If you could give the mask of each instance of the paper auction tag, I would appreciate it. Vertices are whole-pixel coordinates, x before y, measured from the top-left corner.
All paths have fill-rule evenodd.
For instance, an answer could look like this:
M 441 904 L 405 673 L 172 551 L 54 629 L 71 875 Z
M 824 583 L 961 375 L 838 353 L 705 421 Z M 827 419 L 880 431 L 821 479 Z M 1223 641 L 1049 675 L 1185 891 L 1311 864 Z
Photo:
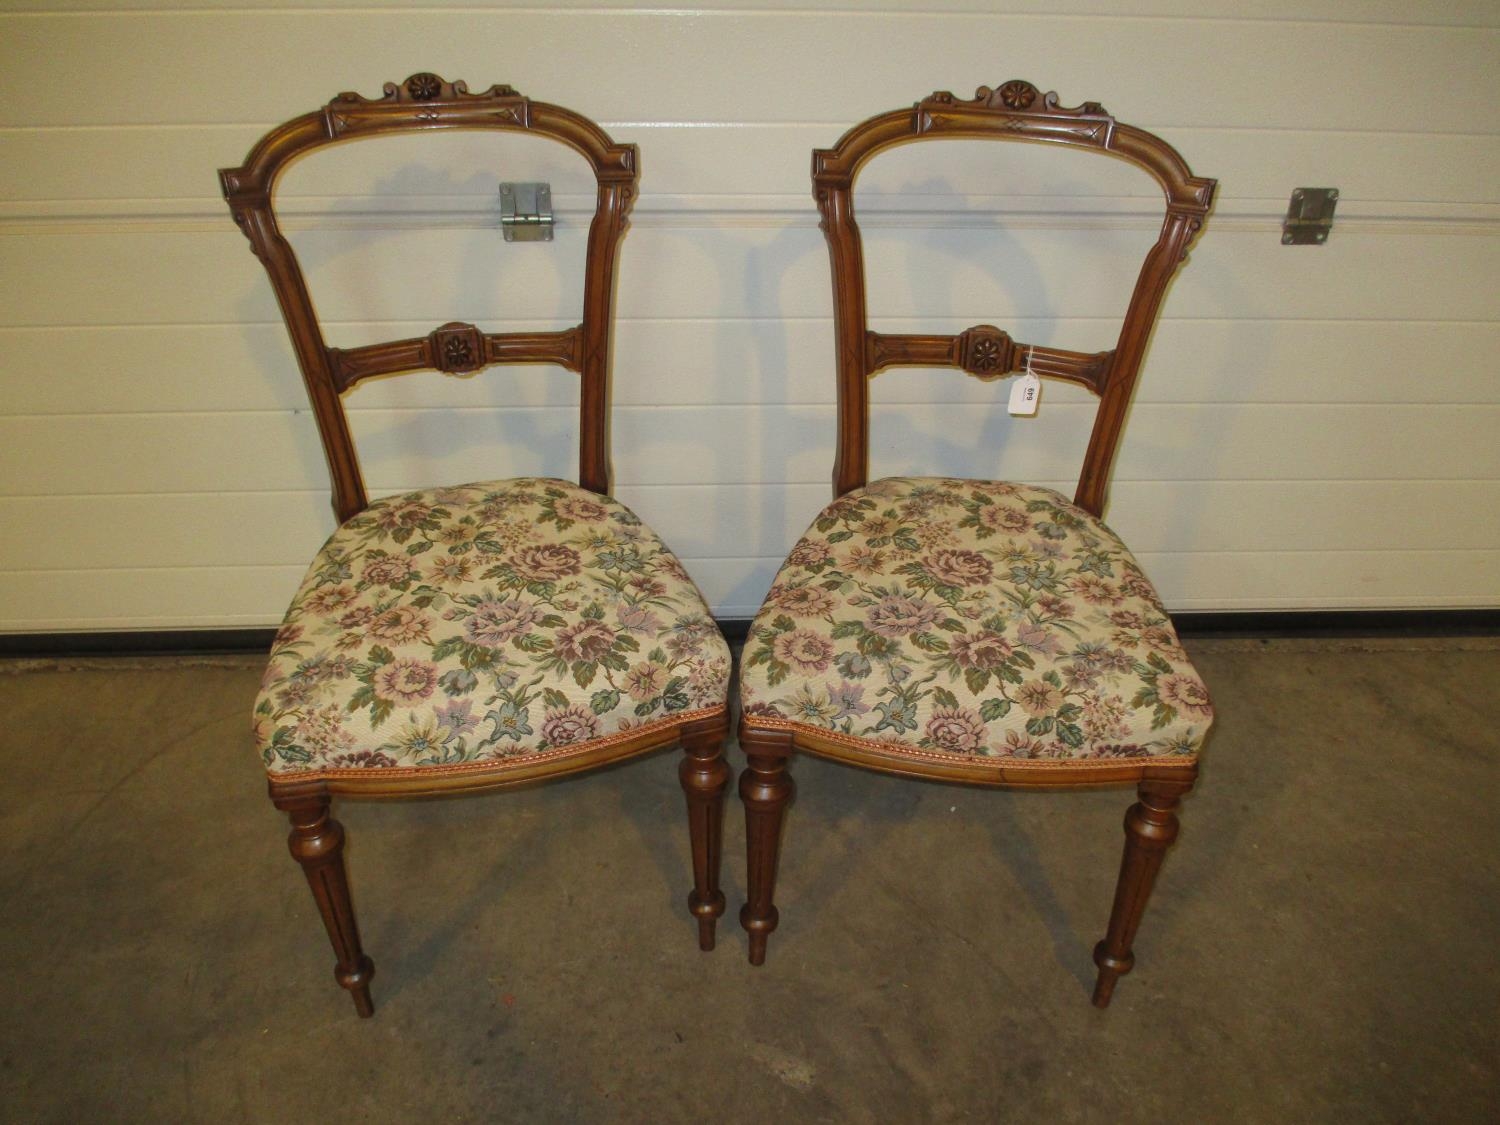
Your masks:
M 1015 380 L 1011 388 L 1008 411 L 1012 415 L 1032 415 L 1036 413 L 1039 403 L 1041 386 L 1039 377 L 1028 373 Z

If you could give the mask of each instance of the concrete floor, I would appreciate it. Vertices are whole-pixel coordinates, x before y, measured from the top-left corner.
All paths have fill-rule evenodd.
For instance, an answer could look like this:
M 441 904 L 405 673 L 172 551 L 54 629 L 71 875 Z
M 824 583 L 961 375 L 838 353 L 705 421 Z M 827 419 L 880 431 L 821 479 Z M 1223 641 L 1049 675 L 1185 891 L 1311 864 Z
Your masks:
M 398 804 L 341 803 L 363 936 L 377 966 L 375 1019 L 361 1022 L 331 976 L 332 956 L 261 779 L 246 727 L 260 660 L 144 660 L 1 666 L 0 806 L 0 1119 L 7 1121 L 1149 1121 L 1493 1121 L 1500 1117 L 1500 799 L 1500 639 L 1435 642 L 1201 641 L 1190 646 L 1216 697 L 1221 721 L 1137 945 L 1138 963 L 1106 1013 L 1089 1006 L 1090 949 L 1104 929 L 1129 793 L 1016 794 L 912 783 L 801 758 L 781 880 L 782 922 L 764 969 L 747 965 L 743 932 L 726 920 L 717 952 L 699 954 L 683 901 L 689 883 L 685 825 L 671 756 L 520 793 Z M 743 896 L 742 821 L 736 800 L 728 814 L 725 880 L 733 914 Z

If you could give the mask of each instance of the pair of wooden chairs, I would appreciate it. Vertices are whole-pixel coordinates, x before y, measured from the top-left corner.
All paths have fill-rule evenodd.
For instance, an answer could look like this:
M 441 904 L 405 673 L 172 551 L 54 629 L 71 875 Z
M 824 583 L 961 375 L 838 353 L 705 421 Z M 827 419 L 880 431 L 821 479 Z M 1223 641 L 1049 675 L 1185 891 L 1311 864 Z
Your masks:
M 371 100 L 349 93 L 268 133 L 221 183 L 232 213 L 270 277 L 315 411 L 340 525 L 313 561 L 277 635 L 254 715 L 272 802 L 291 818 L 290 849 L 306 875 L 336 954 L 335 974 L 362 1016 L 372 1015 L 371 964 L 360 943 L 345 872 L 342 829 L 330 814 L 332 797 L 390 798 L 507 788 L 680 745 L 695 882 L 687 901 L 706 951 L 726 903 L 719 882 L 731 654 L 691 578 L 657 535 L 609 495 L 608 384 L 615 254 L 637 186 L 638 154 L 580 115 L 498 85 L 482 93 L 420 73 Z M 1117 122 L 1094 102 L 1072 109 L 1015 80 L 964 101 L 944 92 L 854 126 L 833 148 L 814 153 L 813 184 L 832 256 L 839 401 L 834 499 L 790 553 L 750 630 L 742 660 L 740 740 L 748 762 L 739 784 L 747 816 L 748 900 L 740 915 L 757 965 L 778 920 L 773 895 L 791 752 L 798 749 L 886 772 L 984 785 L 1059 787 L 1134 782 L 1140 798 L 1126 816 L 1126 849 L 1107 935 L 1096 950 L 1098 1006 L 1132 965 L 1131 944 L 1212 716 L 1207 696 L 1149 582 L 1100 516 L 1120 427 L 1165 289 L 1205 216 L 1214 189 L 1159 138 Z M 599 193 L 588 237 L 582 322 L 559 332 L 491 333 L 454 321 L 418 337 L 345 349 L 327 346 L 299 265 L 274 216 L 273 188 L 290 161 L 327 145 L 390 134 L 452 129 L 519 130 L 565 143 L 590 163 Z M 865 162 L 894 145 L 949 137 L 1044 142 L 1110 154 L 1145 169 L 1166 193 L 1166 221 L 1141 270 L 1115 349 L 1091 355 L 1018 343 L 998 328 L 980 325 L 953 337 L 871 332 L 852 184 Z M 343 406 L 343 394 L 370 377 L 426 369 L 463 374 L 501 363 L 547 363 L 581 377 L 579 482 L 524 477 L 429 489 L 368 501 Z M 890 365 L 953 366 L 988 380 L 1022 370 L 1087 386 L 1101 401 L 1076 497 L 1008 482 L 923 477 L 867 481 L 869 377 Z

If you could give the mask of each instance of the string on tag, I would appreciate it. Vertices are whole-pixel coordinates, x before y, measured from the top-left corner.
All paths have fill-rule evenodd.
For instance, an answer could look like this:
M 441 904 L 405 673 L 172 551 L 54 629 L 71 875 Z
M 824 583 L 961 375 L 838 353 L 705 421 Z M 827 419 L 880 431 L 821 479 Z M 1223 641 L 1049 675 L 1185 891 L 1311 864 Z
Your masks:
M 1032 349 L 1028 347 L 1026 353 L 1026 367 L 1024 376 L 1016 380 L 1011 389 L 1008 410 L 1011 415 L 1022 416 L 1034 415 L 1038 410 L 1041 386 L 1040 379 L 1032 372 Z

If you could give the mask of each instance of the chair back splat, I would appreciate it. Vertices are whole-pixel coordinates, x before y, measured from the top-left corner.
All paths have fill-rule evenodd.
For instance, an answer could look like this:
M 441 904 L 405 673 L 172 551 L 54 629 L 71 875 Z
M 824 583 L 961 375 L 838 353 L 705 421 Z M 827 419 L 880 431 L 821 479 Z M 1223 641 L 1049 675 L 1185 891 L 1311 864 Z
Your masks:
M 1194 176 L 1174 148 L 1154 135 L 1116 121 L 1097 102 L 1062 108 L 1055 93 L 1042 94 L 1029 82 L 1013 80 L 994 88 L 981 86 L 972 100 L 961 100 L 948 92 L 936 92 L 910 109 L 880 114 L 849 129 L 833 148 L 813 151 L 814 192 L 832 261 L 838 378 L 838 446 L 833 478 L 835 495 L 842 495 L 867 484 L 869 437 L 869 378 L 890 366 L 952 366 L 989 381 L 1023 370 L 1084 385 L 1100 399 L 1074 502 L 1096 516 L 1102 516 L 1110 469 L 1143 355 L 1168 283 L 1183 260 L 1212 202 L 1216 181 Z M 868 328 L 862 246 L 852 200 L 853 183 L 864 164 L 879 153 L 900 144 L 943 139 L 982 139 L 1060 145 L 1094 151 L 1126 160 L 1151 174 L 1166 195 L 1166 211 L 1160 235 L 1145 257 L 1114 350 L 1082 353 L 1020 343 L 995 326 L 977 325 L 955 336 L 877 333 Z
M 386 83 L 381 99 L 343 92 L 322 108 L 292 120 L 266 135 L 251 151 L 242 167 L 220 170 L 221 187 L 235 219 L 267 271 L 287 325 L 317 421 L 332 480 L 333 508 L 342 523 L 369 505 L 341 397 L 343 392 L 371 376 L 430 369 L 459 374 L 503 363 L 551 363 L 581 374 L 579 484 L 595 493 L 608 494 L 610 487 L 608 395 L 610 328 L 615 253 L 636 189 L 639 167 L 637 146 L 615 143 L 597 124 L 565 108 L 531 100 L 503 84 L 472 94 L 465 84 L 422 72 L 400 84 Z M 399 133 L 453 129 L 522 131 L 558 140 L 587 159 L 598 186 L 596 210 L 589 230 L 582 320 L 577 326 L 556 332 L 485 333 L 472 324 L 450 321 L 424 336 L 343 349 L 327 347 L 298 260 L 276 221 L 273 197 L 277 178 L 294 158 L 333 144 Z

